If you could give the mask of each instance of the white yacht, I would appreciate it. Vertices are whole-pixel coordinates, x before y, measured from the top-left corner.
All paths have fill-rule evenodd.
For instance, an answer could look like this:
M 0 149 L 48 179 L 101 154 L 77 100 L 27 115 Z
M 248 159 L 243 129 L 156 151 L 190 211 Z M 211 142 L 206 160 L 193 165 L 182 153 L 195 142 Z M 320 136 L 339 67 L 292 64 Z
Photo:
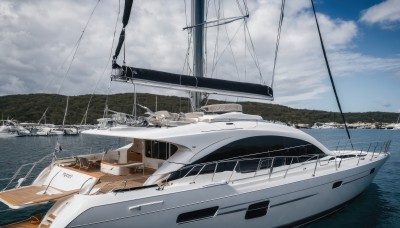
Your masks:
M 234 82 L 212 78 L 203 78 L 202 47 L 203 29 L 206 23 L 204 17 L 204 0 L 192 0 L 192 25 L 194 45 L 194 73 L 195 77 L 117 65 L 116 61 L 124 39 L 124 29 L 128 22 L 132 0 L 126 0 L 123 21 L 123 27 L 114 58 L 112 80 L 182 90 L 191 92 L 193 112 L 180 115 L 162 112 L 149 117 L 150 126 L 126 128 L 89 130 L 82 133 L 130 138 L 133 142 L 116 150 L 68 158 L 56 158 L 54 153 L 31 165 L 26 175 L 18 179 L 22 168 L 18 169 L 0 194 L 0 200 L 14 210 L 53 201 L 53 205 L 43 217 L 37 216 L 21 223 L 11 224 L 7 227 L 35 226 L 40 227 L 220 227 L 259 227 L 298 226 L 312 221 L 337 210 L 356 197 L 369 185 L 389 156 L 390 141 L 365 145 L 352 143 L 330 150 L 308 134 L 291 127 L 266 121 L 260 116 L 243 114 L 241 106 L 233 104 L 205 106 L 198 110 L 201 92 L 240 96 L 250 98 L 273 99 L 272 88 L 268 86 Z M 52 162 L 36 178 L 31 185 L 23 185 L 34 168 L 40 163 L 52 158 Z M 229 23 L 227 19 L 215 23 Z M 249 14 L 244 14 L 241 19 L 247 18 Z M 54 150 L 61 150 L 58 144 Z
M 294 226 L 306 223 L 336 210 L 360 194 L 371 182 L 389 156 L 388 150 L 389 142 L 371 144 L 368 150 L 341 149 L 337 151 L 329 150 L 310 135 L 291 127 L 267 122 L 258 116 L 248 115 L 238 112 L 229 112 L 224 114 L 214 115 L 207 114 L 198 118 L 198 122 L 176 127 L 148 128 L 144 127 L 126 131 L 88 130 L 87 134 L 108 135 L 132 138 L 132 144 L 109 152 L 56 160 L 39 175 L 32 185 L 4 191 L 0 193 L 0 200 L 12 208 L 17 209 L 55 200 L 56 202 L 40 222 L 39 227 L 153 227 L 161 225 L 168 227 L 201 227 L 226 225 L 232 227 L 261 227 Z

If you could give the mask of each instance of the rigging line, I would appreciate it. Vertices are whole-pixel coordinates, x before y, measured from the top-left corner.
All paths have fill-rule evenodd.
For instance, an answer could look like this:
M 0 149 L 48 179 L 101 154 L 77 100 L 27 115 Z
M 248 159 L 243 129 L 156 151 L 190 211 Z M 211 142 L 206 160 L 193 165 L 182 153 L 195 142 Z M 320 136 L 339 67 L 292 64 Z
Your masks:
M 210 77 L 212 78 L 216 67 L 216 60 L 218 55 L 219 41 L 219 27 L 217 27 L 217 34 L 215 40 L 214 50 L 212 66 L 211 73 Z M 220 1 L 219 1 L 218 8 L 215 0 L 214 1 L 214 6 L 216 15 L 219 20 L 220 16 Z
M 74 47 L 71 52 L 73 55 L 70 63 L 65 74 L 64 75 L 62 79 L 62 81 L 58 89 L 56 94 L 59 95 L 62 87 L 68 74 L 74 60 L 81 41 L 83 37 L 85 31 L 95 11 L 97 7 L 100 2 L 100 0 L 98 0 L 89 17 L 88 20 L 85 25 L 83 30 Z M 42 119 L 45 115 L 50 106 L 54 103 L 57 98 L 57 96 L 54 96 L 50 104 L 46 109 L 38 123 L 40 124 L 40 123 Z M 63 64 L 64 66 L 65 61 L 70 57 L 68 56 L 65 60 Z
M 243 2 L 245 9 L 246 14 L 249 15 L 249 10 L 247 5 L 247 1 L 245 0 L 243 0 Z
M 280 19 L 278 29 L 278 31 L 276 43 L 275 55 L 274 59 L 273 70 L 272 75 L 271 84 L 270 86 L 272 90 L 273 88 L 274 79 L 275 75 L 276 65 L 278 53 L 280 40 L 281 30 L 283 22 L 284 16 L 285 0 L 282 0 L 281 9 Z
M 246 30 L 244 26 L 243 28 L 243 30 L 244 34 L 243 32 L 245 42 L 243 43 L 245 44 L 244 49 L 244 72 L 245 82 L 247 78 L 247 63 L 246 65 L 247 59 L 247 41 Z M 247 20 L 247 19 L 248 18 L 244 19 Z M 246 21 L 245 23 L 247 23 Z
M 236 37 L 236 36 L 238 33 L 240 29 L 244 23 L 242 23 L 238 28 L 234 34 L 234 35 L 228 42 L 228 43 L 223 50 L 219 56 L 215 64 L 216 66 L 217 64 L 228 47 L 231 43 Z
M 208 44 L 207 39 L 208 33 L 208 29 L 209 28 L 205 27 L 204 36 L 204 54 L 203 69 L 204 75 L 207 75 L 208 65 L 207 63 L 208 59 Z M 208 15 L 209 5 L 210 0 L 209 0 L 204 3 L 206 4 L 205 11 L 205 21 L 209 20 L 208 19 Z
M 239 0 L 236 0 L 236 2 L 238 6 L 238 8 L 240 12 L 243 16 L 245 15 L 241 5 L 239 2 Z
M 102 73 L 99 77 L 96 83 L 95 87 L 92 92 L 86 109 L 85 113 L 82 120 L 80 124 L 82 125 L 83 121 L 84 121 L 86 125 L 86 122 L 89 108 L 95 92 L 97 89 L 99 84 L 109 65 L 111 61 L 114 44 L 118 21 L 119 20 L 121 5 L 120 0 L 118 1 L 119 5 L 118 8 L 118 12 L 114 29 L 112 44 L 110 50 L 109 59 L 108 57 L 107 63 Z
M 261 71 L 260 66 L 255 50 L 254 43 L 253 43 L 251 35 L 247 25 L 247 19 L 244 24 L 245 27 L 248 35 L 249 37 L 250 42 L 251 46 L 252 49 L 250 50 L 249 48 L 249 52 L 252 57 L 255 64 L 259 72 L 260 79 L 260 83 L 261 83 L 265 84 L 265 80 L 264 82 Z
M 229 43 L 229 47 L 234 61 L 235 67 L 237 74 L 238 80 L 240 81 L 239 71 L 238 68 L 237 63 L 232 47 L 231 43 Z M 229 41 L 229 35 L 226 24 L 224 27 L 225 29 L 226 35 L 228 38 Z M 222 4 L 223 8 L 224 8 L 223 3 L 222 1 Z M 225 16 L 224 14 L 224 10 L 223 11 L 223 16 Z
M 354 148 L 346 122 L 344 114 L 343 114 L 341 106 L 337 93 L 333 79 L 326 53 L 322 37 L 320 30 L 314 5 L 313 0 L 310 0 L 311 2 L 312 7 L 316 23 L 319 36 L 322 49 L 326 65 L 330 79 L 331 83 L 339 109 L 341 114 L 349 141 L 352 147 L 353 150 Z
M 184 75 L 185 69 L 186 68 L 189 74 L 191 71 L 189 61 L 190 52 L 191 46 L 192 35 L 191 30 L 187 30 L 187 48 L 185 56 L 184 65 L 183 63 L 182 71 L 181 75 Z M 188 27 L 187 10 L 186 0 L 184 0 L 185 15 L 186 27 L 187 25 Z M 180 78 L 180 84 L 181 82 L 181 76 Z
M 72 55 L 77 46 L 79 40 L 77 40 L 77 41 L 73 47 L 70 52 L 63 61 L 61 65 L 61 67 L 60 65 L 56 71 L 57 74 L 64 66 L 67 61 Z M 55 78 L 55 76 L 52 80 L 48 81 L 47 85 L 44 88 L 46 89 L 41 91 L 47 91 L 47 89 L 49 86 L 49 85 L 53 84 L 53 81 L 58 78 Z
M 212 27 L 218 26 L 218 25 L 231 23 L 235 21 L 240 20 L 246 17 L 248 17 L 248 15 L 244 15 L 242 16 L 230 17 L 228 18 L 218 19 L 210 21 L 205 21 L 205 22 L 190 26 L 184 27 L 183 30 L 191 29 L 192 28 L 203 25 L 207 25 L 205 27 L 211 28 Z M 221 23 L 219 22 L 222 21 Z M 213 25 L 208 25 L 211 24 Z
M 62 82 L 60 86 L 57 94 L 59 94 L 63 84 L 67 76 L 68 75 L 71 68 L 73 62 L 76 56 L 77 50 L 78 50 L 84 34 L 95 11 L 100 2 L 100 0 L 98 0 L 90 15 L 88 20 L 81 34 L 79 39 L 75 50 L 70 63 L 67 69 L 67 71 L 62 80 Z
M 218 22 L 217 24 L 211 25 L 206 26 L 206 28 L 210 28 L 223 25 L 228 24 L 229 24 L 235 21 L 244 19 L 245 18 L 249 16 L 247 15 L 244 16 L 236 17 L 230 20 L 225 19 L 219 20 L 221 21 L 225 21 L 221 23 Z

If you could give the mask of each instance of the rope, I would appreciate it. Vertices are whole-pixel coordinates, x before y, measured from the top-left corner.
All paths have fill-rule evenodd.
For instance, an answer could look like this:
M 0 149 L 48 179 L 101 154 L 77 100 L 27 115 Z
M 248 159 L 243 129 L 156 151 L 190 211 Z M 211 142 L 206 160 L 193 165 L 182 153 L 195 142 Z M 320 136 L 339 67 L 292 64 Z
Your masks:
M 114 46 L 115 38 L 117 27 L 118 20 L 120 15 L 120 9 L 121 7 L 120 0 L 119 1 L 118 14 L 116 20 L 113 37 L 112 43 L 108 60 L 107 59 L 107 63 L 101 75 L 99 75 L 99 77 L 96 83 L 95 87 L 92 92 L 86 109 L 85 113 L 80 124 L 81 126 L 83 122 L 84 122 L 86 126 L 86 123 L 88 112 L 91 102 L 101 80 L 111 61 L 113 48 Z
M 261 72 L 260 65 L 258 59 L 256 55 L 254 44 L 251 37 L 250 32 L 247 25 L 247 21 L 246 19 L 244 25 L 246 30 L 249 37 L 250 42 L 253 53 L 251 52 L 249 52 L 252 57 L 255 64 L 259 72 L 260 82 L 261 83 L 266 83 L 263 80 L 262 74 Z
M 98 0 L 98 1 L 93 9 L 85 26 L 81 34 L 81 35 L 78 40 L 75 51 L 74 52 L 73 56 L 69 65 L 67 69 L 67 71 L 62 80 L 62 82 L 59 89 L 57 94 L 59 94 L 63 84 L 69 72 L 76 55 L 77 51 L 79 48 L 81 41 L 91 19 L 95 11 L 95 10 L 100 2 L 100 0 Z
M 219 39 L 219 26 L 217 28 L 217 34 L 215 40 L 214 50 L 212 66 L 211 73 L 210 77 L 212 78 L 215 71 L 218 60 L 217 59 L 218 55 Z M 215 12 L 217 16 L 218 22 L 219 25 L 220 14 L 220 11 L 221 5 L 219 0 L 218 8 L 215 2 L 214 0 L 214 7 L 216 12 Z
M 319 36 L 322 49 L 326 65 L 330 79 L 331 83 L 340 112 L 342 117 L 348 138 L 353 150 L 354 150 L 354 148 L 346 122 L 344 114 L 343 114 L 340 102 L 338 96 L 333 79 L 326 53 L 322 37 L 319 26 L 315 9 L 314 5 L 313 0 L 310 0 L 311 2 L 314 15 L 316 23 Z
M 229 41 L 229 46 L 232 56 L 232 57 L 234 61 L 236 71 L 239 82 L 240 80 L 239 72 L 238 68 L 237 63 L 232 47 L 231 43 Z M 228 41 L 230 39 L 227 28 L 227 26 L 224 26 L 226 35 L 228 37 Z M 224 14 L 224 10 L 223 12 L 223 16 L 225 16 Z M 223 23 L 223 25 L 224 25 L 228 23 Z M 223 1 L 222 4 L 223 8 L 224 7 L 223 5 Z M 240 6 L 239 9 L 240 11 Z
M 60 85 L 57 91 L 56 95 L 59 95 L 62 87 L 69 72 L 76 55 L 78 48 L 79 50 L 80 43 L 86 30 L 91 19 L 97 7 L 100 2 L 100 0 L 98 0 L 89 17 L 79 38 L 78 39 L 71 52 L 64 61 L 60 69 L 63 67 L 66 61 L 72 53 L 73 53 L 71 61 L 68 67 L 66 72 L 63 77 Z M 40 123 L 45 116 L 49 108 L 55 103 L 57 96 L 54 96 L 49 104 L 46 109 L 39 121 L 38 124 L 40 124 Z
M 237 29 L 232 38 L 230 39 L 228 39 L 228 43 L 225 47 L 224 49 L 219 56 L 214 65 L 214 66 L 213 70 L 211 74 L 212 76 L 216 68 L 214 67 L 217 65 L 223 54 L 231 43 L 235 38 L 239 31 L 239 30 L 243 24 L 241 24 Z
M 274 78 L 275 76 L 276 65 L 278 53 L 280 38 L 281 30 L 283 22 L 284 15 L 285 1 L 286 0 L 282 0 L 281 11 L 279 24 L 278 29 L 277 39 L 276 44 L 275 54 L 273 68 L 271 83 L 271 89 L 273 89 Z

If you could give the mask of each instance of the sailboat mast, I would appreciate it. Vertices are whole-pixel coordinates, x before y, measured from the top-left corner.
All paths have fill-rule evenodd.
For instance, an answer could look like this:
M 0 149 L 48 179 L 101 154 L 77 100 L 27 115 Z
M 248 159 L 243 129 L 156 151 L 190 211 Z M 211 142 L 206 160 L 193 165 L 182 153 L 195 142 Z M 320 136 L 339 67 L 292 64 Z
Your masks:
M 191 9 L 192 16 L 191 21 L 192 19 L 193 50 L 194 48 L 193 55 L 193 61 L 194 77 L 203 77 L 204 75 L 203 69 L 204 63 L 204 59 L 203 55 L 204 53 L 204 15 L 205 9 L 204 4 L 205 0 L 192 0 Z M 201 96 L 201 92 L 190 92 L 192 111 L 197 111 L 200 107 Z
M 62 126 L 64 126 L 67 114 L 68 108 L 68 106 L 69 96 L 67 96 L 66 104 L 65 113 L 64 111 L 64 116 L 62 124 Z

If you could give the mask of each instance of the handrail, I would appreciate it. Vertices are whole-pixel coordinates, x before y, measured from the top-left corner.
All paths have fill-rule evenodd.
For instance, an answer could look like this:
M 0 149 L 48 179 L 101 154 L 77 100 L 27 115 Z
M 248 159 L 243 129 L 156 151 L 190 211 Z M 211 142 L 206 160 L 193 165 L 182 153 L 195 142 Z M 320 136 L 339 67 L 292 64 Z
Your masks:
M 92 177 L 88 178 L 88 179 L 84 181 L 79 190 L 79 194 L 85 184 L 90 180 L 94 178 Z M 92 188 L 88 191 L 90 192 L 92 189 Z
M 315 176 L 316 171 L 319 159 L 319 155 L 317 155 L 317 159 L 316 159 L 314 171 L 312 176 Z
M 59 170 L 51 179 L 49 182 L 49 183 L 46 188 L 44 192 L 42 193 L 45 194 L 46 194 L 47 191 L 50 186 L 50 185 L 53 180 L 58 174 L 59 173 L 63 170 Z
M 282 156 L 254 158 L 243 157 L 239 159 L 228 159 L 210 162 L 189 165 L 185 166 L 178 170 L 170 173 L 165 179 L 164 177 L 162 184 L 167 185 L 168 182 L 186 178 L 190 176 L 194 176 L 192 181 L 188 183 L 195 183 L 196 180 L 206 166 L 215 165 L 211 178 L 212 183 L 213 182 L 217 173 L 222 172 L 230 171 L 228 182 L 233 181 L 232 178 L 234 174 L 241 162 L 250 161 L 259 161 L 252 166 L 256 165 L 256 169 L 249 168 L 250 164 L 247 168 L 255 173 L 251 177 L 255 177 L 260 170 L 268 170 L 268 172 L 260 175 L 268 175 L 268 180 L 270 180 L 273 174 L 280 172 L 285 172 L 282 176 L 285 179 L 288 174 L 290 169 L 298 168 L 304 165 L 309 165 L 315 163 L 314 168 L 311 172 L 312 177 L 316 175 L 318 167 L 329 165 L 330 160 L 334 159 L 335 161 L 334 166 L 337 172 L 340 168 L 343 160 L 357 159 L 358 160 L 356 165 L 358 166 L 361 159 L 366 156 L 363 152 L 368 153 L 372 145 L 374 148 L 371 159 L 375 158 L 375 153 L 377 153 L 377 149 L 380 149 L 380 153 L 387 153 L 391 141 L 383 141 L 385 142 L 370 143 L 369 148 L 366 152 L 363 146 L 360 151 L 352 149 L 349 154 L 344 152 L 339 154 L 323 156 L 321 157 L 322 154 L 313 154 L 297 156 Z M 234 167 L 226 169 L 227 170 L 218 171 L 218 166 L 224 163 L 235 163 Z M 200 168 L 199 171 L 194 174 L 191 173 L 196 167 Z M 267 167 L 263 166 L 263 162 L 271 160 L 271 163 L 268 162 Z M 177 178 L 170 179 L 174 174 L 178 174 Z M 288 166 L 285 168 L 276 170 L 274 168 Z M 293 161 L 297 159 L 297 163 Z M 205 172 L 206 174 L 211 172 Z
M 53 155 L 53 153 L 51 153 L 43 157 L 39 160 L 38 161 L 24 164 L 21 165 L 13 175 L 11 178 L 0 179 L 1 180 L 5 180 L 9 179 L 10 180 L 6 186 L 1 190 L 4 191 L 14 182 L 15 178 L 19 175 L 23 168 L 28 166 L 31 165 L 33 165 L 32 166 L 23 178 L 21 179 L 22 181 L 17 183 L 16 187 L 14 188 L 18 188 L 23 182 L 23 181 L 27 180 L 30 175 L 35 167 L 46 159 Z

